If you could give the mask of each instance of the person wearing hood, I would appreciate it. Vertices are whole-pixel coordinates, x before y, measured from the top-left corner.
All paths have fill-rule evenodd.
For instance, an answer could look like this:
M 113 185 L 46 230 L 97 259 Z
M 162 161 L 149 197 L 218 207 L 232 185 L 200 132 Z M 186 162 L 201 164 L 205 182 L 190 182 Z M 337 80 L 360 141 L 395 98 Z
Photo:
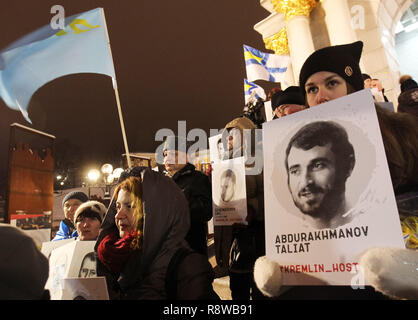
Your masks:
M 412 79 L 412 77 L 408 75 L 403 75 L 405 76 L 400 77 L 399 82 L 400 84 L 401 92 L 398 98 L 398 107 L 397 111 L 400 112 L 408 113 L 418 118 L 418 85 L 416 81 Z
M 282 91 L 278 91 L 274 93 L 271 99 L 271 104 L 274 114 L 273 119 L 275 119 L 300 111 L 306 109 L 304 98 L 298 86 L 291 86 Z
M 187 147 L 186 138 L 170 136 L 166 139 L 164 146 L 164 164 L 168 174 L 173 180 L 182 190 L 188 202 L 190 215 L 190 228 L 185 238 L 192 249 L 207 256 L 207 236 L 208 228 L 207 223 L 212 217 L 212 200 L 211 183 L 207 175 L 197 170 L 194 165 L 189 162 L 188 156 L 186 148 Z M 180 144 L 185 147 L 183 152 Z
M 203 299 L 215 299 L 219 298 L 213 290 L 212 285 L 213 278 L 212 269 L 206 257 L 192 250 L 184 239 L 189 229 L 190 221 L 187 201 L 181 189 L 169 178 L 148 168 L 142 167 L 134 167 L 122 173 L 119 183 L 115 190 L 114 195 L 103 222 L 102 226 L 95 248 L 97 259 L 97 275 L 106 277 L 110 299 L 147 300 L 176 299 L 182 300 Z
M 246 174 L 245 178 L 247 206 L 247 215 L 246 220 L 249 225 L 235 224 L 232 227 L 228 226 L 217 227 L 218 231 L 215 235 L 215 244 L 218 240 L 218 254 L 225 260 L 225 255 L 231 251 L 229 270 L 230 285 L 231 295 L 233 300 L 238 300 L 263 299 L 263 296 L 254 283 L 253 278 L 253 266 L 256 259 L 265 254 L 264 208 L 263 173 L 259 166 L 262 162 L 262 158 L 261 141 L 255 141 L 259 138 L 256 134 L 256 126 L 248 117 L 239 117 L 229 122 L 224 128 L 229 132 L 227 149 L 229 153 L 229 158 L 235 158 L 243 156 L 246 161 L 245 168 Z M 254 162 L 250 163 L 252 158 Z
M 50 296 L 49 291 L 44 289 L 49 275 L 49 267 L 48 260 L 37 247 L 33 239 L 18 228 L 6 224 L 0 223 L 0 300 L 49 300 Z
M 271 297 L 277 297 L 281 299 L 388 299 L 387 293 L 393 289 L 401 298 L 416 297 L 416 287 L 411 291 L 402 287 L 402 283 L 412 283 L 417 270 L 408 271 L 401 276 L 396 271 L 402 269 L 404 262 L 412 266 L 416 266 L 418 258 L 418 253 L 412 250 L 400 249 L 396 252 L 383 249 L 379 256 L 369 255 L 372 260 L 361 260 L 360 265 L 366 269 L 367 275 L 372 275 L 373 285 L 367 286 L 362 290 L 354 290 L 349 286 L 300 286 L 291 288 L 284 292 L 279 292 L 281 278 L 279 265 L 263 256 L 255 263 L 255 281 L 262 292 Z M 353 43 L 322 48 L 316 51 L 309 56 L 302 67 L 299 78 L 299 85 L 305 97 L 307 107 L 315 107 L 321 104 L 363 89 L 364 82 L 359 65 L 363 44 L 361 40 Z M 396 196 L 411 192 L 415 193 L 415 197 L 409 197 L 416 200 L 418 181 L 418 126 L 415 120 L 401 113 L 394 113 L 382 108 L 375 103 L 376 111 L 394 189 Z M 385 265 L 394 266 L 393 270 L 381 267 Z M 381 275 L 381 270 L 389 270 L 392 271 Z M 398 280 L 404 277 L 408 281 Z

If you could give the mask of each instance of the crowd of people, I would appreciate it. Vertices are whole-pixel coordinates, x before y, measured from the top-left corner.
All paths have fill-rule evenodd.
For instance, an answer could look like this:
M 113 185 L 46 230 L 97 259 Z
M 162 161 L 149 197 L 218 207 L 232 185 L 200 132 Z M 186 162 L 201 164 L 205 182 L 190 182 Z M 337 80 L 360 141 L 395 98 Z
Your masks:
M 186 139 L 179 137 L 168 137 L 165 143 L 164 154 L 165 175 L 144 167 L 129 168 L 122 174 L 112 200 L 108 208 L 96 201 L 90 201 L 83 192 L 72 192 L 65 196 L 62 205 L 65 216 L 53 241 L 71 238 L 79 240 L 95 240 L 97 275 L 106 277 L 110 299 L 220 299 L 213 288 L 214 277 L 229 276 L 232 300 L 268 299 L 265 288 L 258 288 L 254 279 L 254 265 L 257 259 L 265 255 L 264 193 L 263 172 L 255 175 L 249 173 L 251 166 L 247 164 L 245 178 L 247 209 L 246 224 L 235 224 L 231 226 L 214 226 L 214 236 L 216 265 L 213 269 L 208 260 L 207 235 L 207 223 L 212 217 L 212 198 L 210 177 L 198 171 L 188 160 Z M 359 41 L 351 44 L 327 47 L 315 51 L 305 62 L 300 73 L 299 86 L 292 86 L 284 90 L 275 89 L 269 94 L 275 119 L 308 109 L 366 88 L 373 88 L 372 93 L 388 102 L 380 81 L 362 72 L 359 66 L 363 43 Z M 400 199 L 406 200 L 404 194 L 418 196 L 418 84 L 409 76 L 403 76 L 400 80 L 401 91 L 397 113 L 381 107 L 376 99 L 375 107 L 378 118 L 395 195 Z M 331 299 L 352 297 L 361 299 L 385 297 L 370 287 L 362 291 L 355 291 L 348 287 L 318 286 L 314 287 L 301 286 L 288 290 L 277 298 L 318 298 Z M 228 133 L 228 144 L 221 149 L 225 152 L 222 159 L 240 157 L 247 151 L 243 130 L 255 130 L 258 126 L 249 117 L 241 116 L 227 123 L 224 128 Z M 7 298 L 25 298 L 40 299 L 46 296 L 42 286 L 46 283 L 48 269 L 43 257 L 34 257 L 31 251 L 31 257 L 38 260 L 41 275 L 32 286 L 38 286 L 38 290 L 26 295 L 16 293 Z M 400 212 L 400 219 L 416 216 L 416 203 L 405 201 Z M 1 272 L 0 298 L 7 296 L 3 284 L 5 272 Z M 16 231 L 9 231 L 17 238 L 25 239 L 24 235 Z M 250 153 L 259 146 L 252 140 Z M 18 272 L 9 268 L 8 273 Z M 9 282 L 8 287 L 17 285 Z

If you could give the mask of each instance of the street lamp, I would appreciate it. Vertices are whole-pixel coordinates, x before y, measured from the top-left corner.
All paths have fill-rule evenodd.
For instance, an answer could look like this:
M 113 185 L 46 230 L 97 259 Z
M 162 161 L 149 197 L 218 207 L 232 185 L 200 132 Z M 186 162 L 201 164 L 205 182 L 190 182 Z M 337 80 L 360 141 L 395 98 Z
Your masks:
M 90 181 L 94 183 L 97 182 L 97 181 L 100 176 L 100 172 L 96 169 L 91 169 L 88 173 L 88 175 L 87 176 Z
M 105 190 L 104 199 L 106 200 L 110 199 L 110 186 L 113 181 L 112 170 L 113 172 L 113 166 L 110 164 L 103 164 L 101 168 L 101 172 L 103 173 L 105 185 Z
M 110 194 L 111 188 L 118 180 L 123 170 L 122 168 L 118 168 L 114 169 L 112 165 L 107 163 L 108 164 L 103 164 L 100 171 L 96 169 L 92 169 L 89 171 L 87 176 L 91 183 L 96 184 L 99 179 L 101 175 L 103 177 L 103 181 L 105 185 L 104 198 L 104 200 L 110 200 Z M 90 187 L 89 189 L 89 198 L 90 196 Z

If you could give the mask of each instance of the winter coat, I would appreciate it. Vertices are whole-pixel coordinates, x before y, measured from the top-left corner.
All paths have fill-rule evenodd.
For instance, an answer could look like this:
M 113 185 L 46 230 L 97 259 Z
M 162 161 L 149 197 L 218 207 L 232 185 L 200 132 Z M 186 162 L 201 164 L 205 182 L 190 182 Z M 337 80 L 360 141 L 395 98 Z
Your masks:
M 398 98 L 398 112 L 406 112 L 412 114 L 417 117 L 418 117 L 418 87 L 415 87 L 401 93 Z
M 186 166 L 174 174 L 172 178 L 177 185 L 181 188 L 188 202 L 190 214 L 190 228 L 185 238 L 192 249 L 202 254 L 207 255 L 207 223 L 212 217 L 212 205 L 211 184 L 209 178 L 204 174 L 196 170 L 194 165 L 187 163 Z
M 75 238 L 79 237 L 77 232 L 74 228 L 74 225 L 67 219 L 65 219 L 60 222 L 59 229 L 56 234 L 52 241 L 64 240 L 66 239 Z
M 183 193 L 171 179 L 159 173 L 144 167 L 135 167 L 121 175 L 120 182 L 130 176 L 140 176 L 142 180 L 144 211 L 144 225 L 142 245 L 141 249 L 132 251 L 118 279 L 97 259 L 97 275 L 106 277 L 110 299 L 135 299 L 154 300 L 167 298 L 166 285 L 167 272 L 171 259 L 180 248 L 190 249 L 184 239 L 189 229 L 190 223 L 190 218 L 187 201 Z M 185 273 L 178 275 L 177 287 L 183 291 L 175 299 L 209 299 L 217 296 L 212 289 L 213 276 L 211 267 L 206 257 L 195 252 L 187 256 L 181 264 L 188 263 L 190 267 L 179 266 L 179 270 L 186 269 Z M 115 220 L 116 209 L 115 205 L 116 199 L 112 199 L 103 223 L 95 248 L 96 252 L 98 246 L 105 236 L 112 232 L 117 231 Z
M 264 216 L 264 202 L 263 175 L 262 171 L 257 174 L 251 174 L 255 164 L 248 165 L 246 162 L 246 175 L 245 180 L 246 186 L 247 208 L 247 218 L 248 226 L 234 228 L 233 233 L 234 240 L 232 244 L 230 271 L 241 273 L 251 273 L 253 268 L 253 264 L 258 257 L 265 254 L 265 239 Z M 242 137 L 244 137 L 244 129 L 251 129 L 253 134 L 257 128 L 251 120 L 245 117 L 241 117 L 233 120 L 226 125 L 225 129 L 239 128 Z M 256 148 L 260 148 L 261 145 L 256 143 L 255 135 L 251 134 L 251 156 L 257 156 Z M 247 142 L 244 138 L 244 142 L 240 150 L 234 150 L 233 158 L 242 156 L 243 150 L 247 150 Z M 262 157 L 262 150 L 258 150 L 258 155 Z M 256 160 L 262 163 L 262 158 Z

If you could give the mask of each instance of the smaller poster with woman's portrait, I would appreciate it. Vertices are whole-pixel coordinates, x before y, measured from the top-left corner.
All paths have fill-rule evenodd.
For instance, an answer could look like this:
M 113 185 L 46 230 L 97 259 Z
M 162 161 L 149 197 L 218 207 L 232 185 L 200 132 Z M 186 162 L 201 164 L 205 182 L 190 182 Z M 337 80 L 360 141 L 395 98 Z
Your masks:
M 212 164 L 212 187 L 213 209 L 213 222 L 215 226 L 224 225 L 232 225 L 236 223 L 241 224 L 247 224 L 246 218 L 247 214 L 245 178 L 245 163 L 244 157 L 234 158 L 235 159 L 226 160 Z
M 373 247 L 404 247 L 399 216 L 374 103 L 370 91 L 364 90 L 263 124 L 265 214 L 266 236 L 266 253 L 268 257 L 280 263 L 285 285 L 313 285 L 317 284 L 350 285 L 354 279 L 362 276 L 358 260 L 364 251 Z

